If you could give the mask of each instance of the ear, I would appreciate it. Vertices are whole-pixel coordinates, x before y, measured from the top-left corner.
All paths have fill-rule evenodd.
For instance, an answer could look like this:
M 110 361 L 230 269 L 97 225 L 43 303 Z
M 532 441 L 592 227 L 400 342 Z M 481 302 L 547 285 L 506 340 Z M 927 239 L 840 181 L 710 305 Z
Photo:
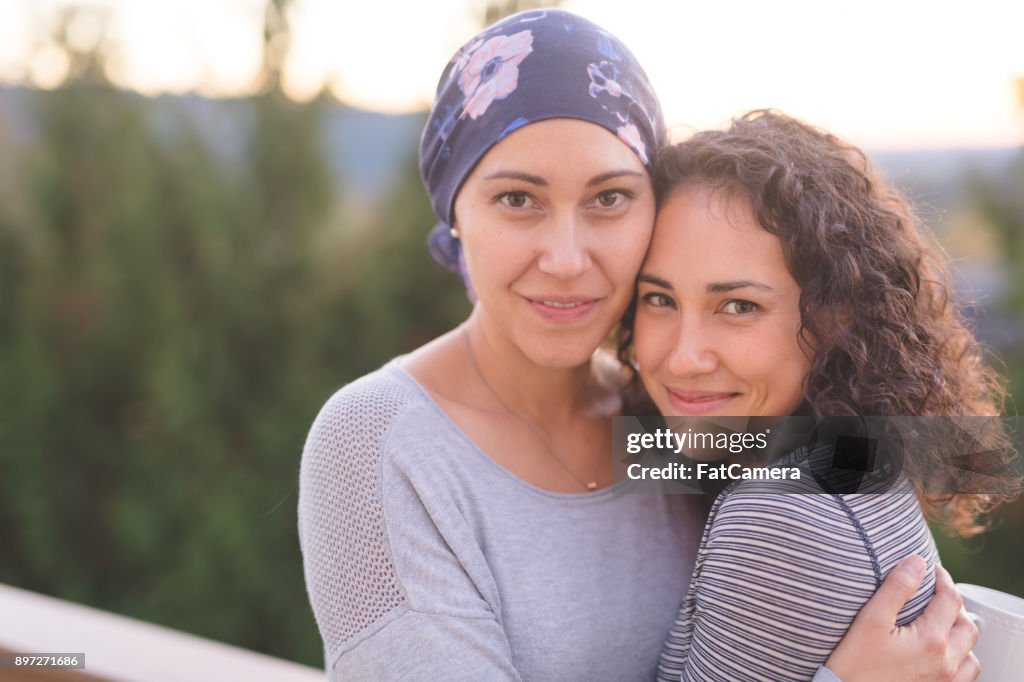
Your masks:
M 831 324 L 835 326 L 835 332 L 844 334 L 850 331 L 854 325 L 855 320 L 853 311 L 848 303 L 840 303 L 832 307 Z
M 855 323 L 855 316 L 850 304 L 844 302 L 826 306 L 814 312 L 806 317 L 806 322 L 800 336 L 800 343 L 809 358 L 813 358 L 817 349 L 823 345 L 828 346 L 831 340 L 850 333 Z

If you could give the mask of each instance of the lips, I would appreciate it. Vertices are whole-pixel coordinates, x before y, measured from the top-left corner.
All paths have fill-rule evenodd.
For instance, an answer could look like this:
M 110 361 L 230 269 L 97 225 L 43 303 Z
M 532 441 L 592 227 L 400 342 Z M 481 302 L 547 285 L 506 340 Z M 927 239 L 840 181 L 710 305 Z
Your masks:
M 571 309 L 586 304 L 586 301 L 575 301 L 563 302 L 548 300 L 541 301 L 536 301 L 546 306 L 562 309 Z
M 590 296 L 563 296 L 540 295 L 536 296 L 524 296 L 530 307 L 544 319 L 550 322 L 569 322 L 578 321 L 588 316 L 597 306 L 601 299 Z
M 698 391 L 682 389 L 674 389 L 665 387 L 666 393 L 675 415 L 683 416 L 692 415 L 712 415 L 721 414 L 741 394 L 734 392 L 724 392 Z

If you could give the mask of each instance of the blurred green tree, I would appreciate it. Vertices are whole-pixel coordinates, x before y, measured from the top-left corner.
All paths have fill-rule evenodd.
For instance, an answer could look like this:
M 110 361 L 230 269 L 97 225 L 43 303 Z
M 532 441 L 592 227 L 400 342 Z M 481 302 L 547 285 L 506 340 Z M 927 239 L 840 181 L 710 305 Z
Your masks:
M 306 333 L 325 313 L 309 303 L 311 241 L 336 207 L 318 133 L 322 101 L 298 106 L 282 95 L 280 69 L 288 43 L 287 2 L 274 2 L 268 7 L 262 92 L 247 102 L 244 161 L 239 167 L 213 155 L 185 112 L 113 87 L 106 77 L 107 41 L 84 49 L 70 38 L 69 27 L 93 10 L 75 6 L 60 15 L 51 40 L 69 57 L 66 83 L 52 92 L 28 92 L 35 131 L 19 165 L 14 191 L 25 200 L 0 207 L 0 461 L 5 493 L 0 499 L 0 580 L 316 665 L 322 654 L 303 586 L 293 510 L 298 453 L 312 414 L 336 380 L 338 360 L 322 335 Z
M 1003 172 L 997 177 L 972 176 L 970 186 L 973 201 L 983 219 L 994 233 L 1002 259 L 1002 264 L 1007 277 L 1008 290 L 1003 302 L 1003 314 L 1017 324 L 1016 333 L 1020 335 L 1024 321 L 1024 146 L 1022 146 Z M 1006 358 L 1010 376 L 1011 396 L 1024 396 L 1024 348 L 1019 343 L 1007 349 Z M 1019 78 L 1014 81 L 1019 97 L 1019 113 L 1024 120 L 1024 78 Z
M 1001 264 L 1006 276 L 1007 290 L 999 312 L 1008 323 L 1010 334 L 1017 334 L 1016 341 L 1001 350 L 1009 385 L 1010 399 L 1006 407 L 1007 414 L 1019 415 L 1024 388 L 1024 347 L 1019 342 L 1024 329 L 1024 147 L 1021 147 L 1003 173 L 996 177 L 972 176 L 969 183 L 973 202 L 984 222 L 994 234 L 1002 260 Z M 1024 560 L 1024 552 L 1020 540 L 1024 535 L 1024 500 L 1018 500 L 995 511 L 992 532 L 967 540 L 954 540 L 947 537 L 937 537 L 944 562 L 959 581 L 985 585 L 1019 595 L 1024 595 L 1024 575 L 1019 568 Z M 1019 96 L 1020 113 L 1024 118 L 1024 78 L 1018 78 L 1015 83 Z M 1017 444 L 1024 444 L 1024 434 L 1017 433 Z M 1024 419 L 1019 426 L 1024 429 Z

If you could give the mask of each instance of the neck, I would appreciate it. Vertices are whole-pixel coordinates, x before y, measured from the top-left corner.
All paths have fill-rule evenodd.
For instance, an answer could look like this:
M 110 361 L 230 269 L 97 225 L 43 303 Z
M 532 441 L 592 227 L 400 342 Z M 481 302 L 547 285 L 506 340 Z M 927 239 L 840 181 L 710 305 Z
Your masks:
M 582 413 L 587 413 L 595 400 L 590 359 L 579 365 L 568 367 L 552 367 L 539 364 L 527 356 L 513 343 L 495 330 L 478 305 L 463 326 L 470 362 L 474 361 L 484 381 L 507 407 L 539 424 L 555 424 L 567 421 Z

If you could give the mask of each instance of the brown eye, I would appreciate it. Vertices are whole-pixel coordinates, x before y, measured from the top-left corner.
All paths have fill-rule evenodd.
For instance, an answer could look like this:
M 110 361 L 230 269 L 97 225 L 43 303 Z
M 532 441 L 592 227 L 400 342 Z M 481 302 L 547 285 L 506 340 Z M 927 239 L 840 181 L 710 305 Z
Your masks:
M 655 308 L 662 308 L 673 307 L 675 303 L 671 297 L 665 294 L 654 292 L 645 294 L 641 297 L 642 301 L 649 306 Z
M 613 208 L 619 205 L 625 198 L 622 192 L 618 190 L 612 190 L 599 193 L 597 196 L 597 202 L 600 207 L 605 208 Z
M 526 207 L 528 203 L 528 195 L 524 192 L 508 192 L 501 195 L 500 194 L 499 201 L 510 208 L 517 209 L 521 209 Z
M 756 312 L 760 310 L 762 306 L 750 301 L 737 299 L 728 301 L 723 308 L 724 313 L 736 315 L 748 315 Z

